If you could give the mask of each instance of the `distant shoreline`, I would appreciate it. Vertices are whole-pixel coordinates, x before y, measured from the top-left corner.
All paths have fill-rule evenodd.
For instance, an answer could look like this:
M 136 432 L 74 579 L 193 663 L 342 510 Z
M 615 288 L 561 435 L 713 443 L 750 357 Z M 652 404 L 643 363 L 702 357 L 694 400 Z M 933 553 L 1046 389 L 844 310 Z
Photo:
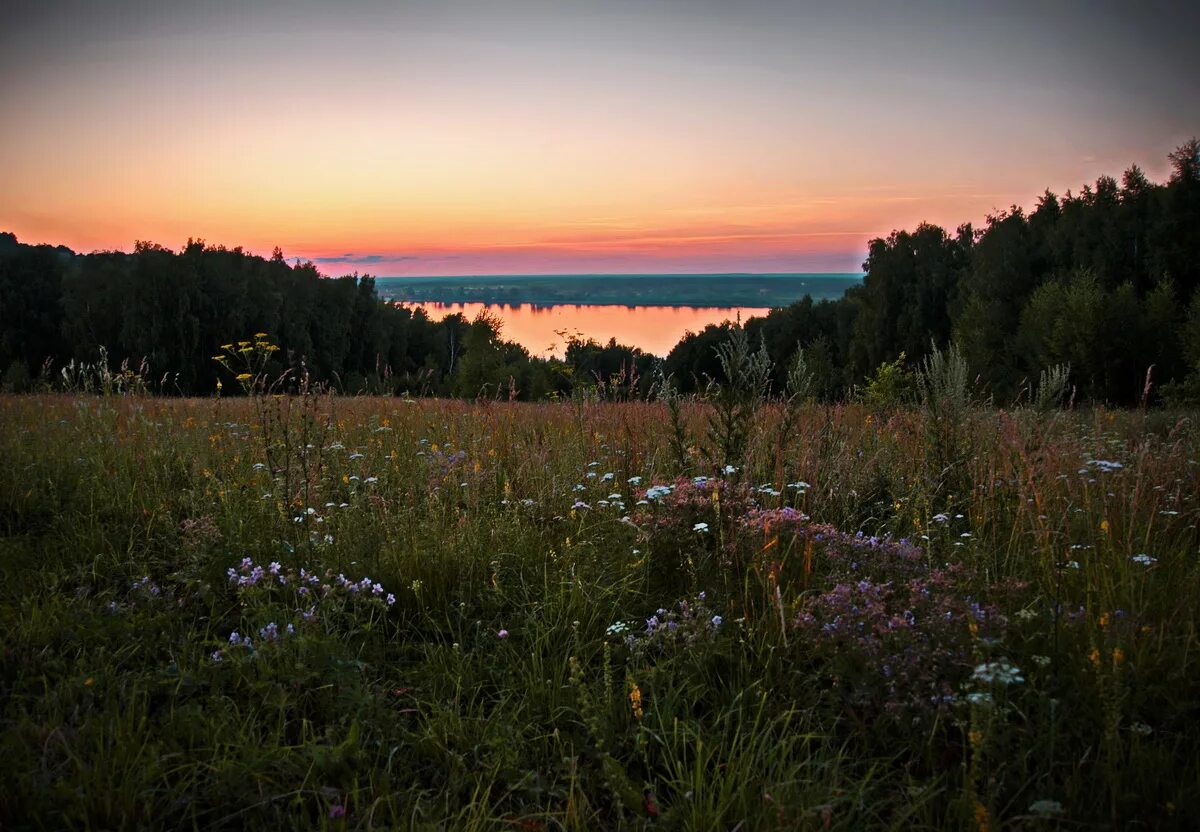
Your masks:
M 470 275 L 447 277 L 382 277 L 375 280 L 376 291 L 382 299 L 395 302 L 452 304 L 481 303 L 490 305 L 665 306 L 699 308 L 773 308 L 790 305 L 810 295 L 814 301 L 838 299 L 852 286 L 860 285 L 864 276 L 860 273 L 715 273 L 711 274 L 588 274 L 566 275 Z

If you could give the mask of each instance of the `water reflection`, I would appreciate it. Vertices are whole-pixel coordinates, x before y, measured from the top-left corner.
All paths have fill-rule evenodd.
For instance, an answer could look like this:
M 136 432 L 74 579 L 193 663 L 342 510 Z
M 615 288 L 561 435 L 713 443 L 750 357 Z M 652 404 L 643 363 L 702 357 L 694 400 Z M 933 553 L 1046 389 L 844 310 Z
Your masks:
M 437 320 L 459 312 L 469 320 L 485 308 L 504 322 L 502 337 L 519 343 L 537 356 L 564 355 L 565 336 L 576 335 L 602 342 L 615 338 L 618 343 L 638 347 L 650 353 L 665 356 L 687 331 L 699 331 L 708 325 L 736 319 L 740 313 L 742 321 L 754 315 L 764 315 L 770 310 L 762 308 L 714 308 L 601 305 L 564 305 L 542 306 L 527 304 L 512 305 L 475 303 L 457 304 L 427 303 L 402 303 L 406 307 L 423 309 L 431 319 Z

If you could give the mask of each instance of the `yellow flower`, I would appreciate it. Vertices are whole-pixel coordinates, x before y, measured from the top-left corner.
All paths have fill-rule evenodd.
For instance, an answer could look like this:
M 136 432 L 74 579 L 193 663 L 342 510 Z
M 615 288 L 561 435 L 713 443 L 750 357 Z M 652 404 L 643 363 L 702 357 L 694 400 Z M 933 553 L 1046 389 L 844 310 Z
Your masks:
M 241 373 L 236 377 L 238 381 L 246 381 L 251 378 L 251 374 L 247 373 Z
M 642 720 L 644 713 L 642 706 L 642 695 L 639 687 L 636 683 L 631 681 L 631 688 L 629 694 L 629 700 L 631 705 L 631 709 L 633 714 L 638 721 Z
M 213 356 L 213 360 L 216 361 L 220 362 L 225 360 L 227 356 L 221 355 L 216 355 L 218 356 Z
M 221 349 L 227 351 L 231 351 L 233 348 L 233 344 L 223 344 L 225 345 L 221 345 Z
M 975 819 L 979 832 L 989 832 L 990 828 L 990 814 L 987 809 L 982 803 L 977 801 L 974 810 Z
M 1125 654 L 1122 648 L 1117 647 L 1113 649 L 1112 654 L 1113 665 L 1116 667 L 1123 663 L 1125 659 Z
M 255 333 L 254 337 L 257 339 L 264 339 L 268 337 L 268 333 L 262 332 L 258 332 L 260 333 Z
M 1109 532 L 1110 526 L 1109 522 L 1106 519 L 1101 521 L 1100 528 L 1101 531 L 1106 534 Z
M 84 685 L 89 687 L 93 685 L 95 680 L 91 677 L 87 677 L 84 682 Z
M 1094 665 L 1098 667 L 1100 663 L 1100 652 L 1098 648 L 1093 648 L 1088 657 L 1090 662 Z

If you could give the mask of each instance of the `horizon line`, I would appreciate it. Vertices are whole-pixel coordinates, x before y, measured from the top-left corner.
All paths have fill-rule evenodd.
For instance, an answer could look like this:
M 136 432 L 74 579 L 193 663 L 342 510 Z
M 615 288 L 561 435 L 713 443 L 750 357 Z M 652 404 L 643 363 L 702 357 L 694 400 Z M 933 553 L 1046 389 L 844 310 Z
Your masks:
M 854 272 L 813 271 L 807 272 L 613 272 L 559 272 L 537 273 L 487 273 L 483 272 L 451 275 L 377 275 L 363 274 L 358 277 L 372 277 L 376 279 L 463 279 L 487 277 L 536 278 L 543 277 L 618 277 L 622 276 L 653 277 L 736 277 L 740 276 L 763 277 L 822 276 L 851 277 L 864 277 L 867 273 L 862 271 Z

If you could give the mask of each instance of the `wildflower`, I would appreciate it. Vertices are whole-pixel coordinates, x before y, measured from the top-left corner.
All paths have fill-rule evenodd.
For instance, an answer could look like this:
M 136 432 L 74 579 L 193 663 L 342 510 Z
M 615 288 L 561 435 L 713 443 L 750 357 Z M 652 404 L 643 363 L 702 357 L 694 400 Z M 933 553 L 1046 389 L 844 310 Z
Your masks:
M 640 689 L 636 683 L 631 681 L 631 688 L 629 694 L 629 698 L 631 705 L 631 709 L 633 714 L 638 721 L 642 720 L 644 713 L 642 706 L 642 695 Z
M 385 600 L 388 606 L 394 605 L 396 598 L 394 594 L 388 593 Z
M 1153 729 L 1145 723 L 1141 722 L 1131 723 L 1130 730 L 1139 735 L 1146 736 L 1152 733 Z
M 980 664 L 974 668 L 973 678 L 984 683 L 997 683 L 1006 685 L 1013 684 L 1021 684 L 1024 680 L 1020 669 L 1005 660 Z
M 242 373 L 237 375 L 236 379 L 240 382 L 247 381 L 251 379 L 251 375 L 248 373 Z
M 1145 566 L 1149 566 L 1157 562 L 1157 559 L 1145 553 L 1141 553 L 1132 557 L 1131 560 L 1135 563 Z
M 1089 653 L 1088 658 L 1093 665 L 1098 667 L 1100 663 L 1100 652 L 1098 648 L 1093 648 L 1091 652 Z
M 334 819 L 335 820 L 344 818 L 346 814 L 346 810 L 344 806 L 340 804 L 336 804 L 330 808 L 328 815 L 330 819 Z
M 1112 650 L 1112 658 L 1113 666 L 1116 667 L 1123 663 L 1125 659 L 1125 653 L 1122 648 L 1117 647 Z
M 219 650 L 215 650 L 211 655 L 211 661 L 214 663 L 219 663 L 223 661 L 223 653 Z
M 509 636 L 509 631 L 506 629 L 502 629 L 498 631 L 497 636 L 500 639 L 507 639 Z
M 1046 799 L 1042 799 L 1034 802 L 1029 807 L 1029 812 L 1042 817 L 1050 817 L 1062 814 L 1064 809 L 1060 802 Z
M 981 832 L 989 832 L 990 828 L 990 814 L 986 806 L 977 801 L 975 805 L 974 812 L 977 829 Z
M 699 533 L 703 533 L 708 531 L 708 524 L 704 522 L 699 522 L 694 525 L 692 530 Z
M 714 615 L 711 620 L 711 624 L 714 629 L 718 628 L 722 625 L 723 621 L 722 617 L 718 615 Z

